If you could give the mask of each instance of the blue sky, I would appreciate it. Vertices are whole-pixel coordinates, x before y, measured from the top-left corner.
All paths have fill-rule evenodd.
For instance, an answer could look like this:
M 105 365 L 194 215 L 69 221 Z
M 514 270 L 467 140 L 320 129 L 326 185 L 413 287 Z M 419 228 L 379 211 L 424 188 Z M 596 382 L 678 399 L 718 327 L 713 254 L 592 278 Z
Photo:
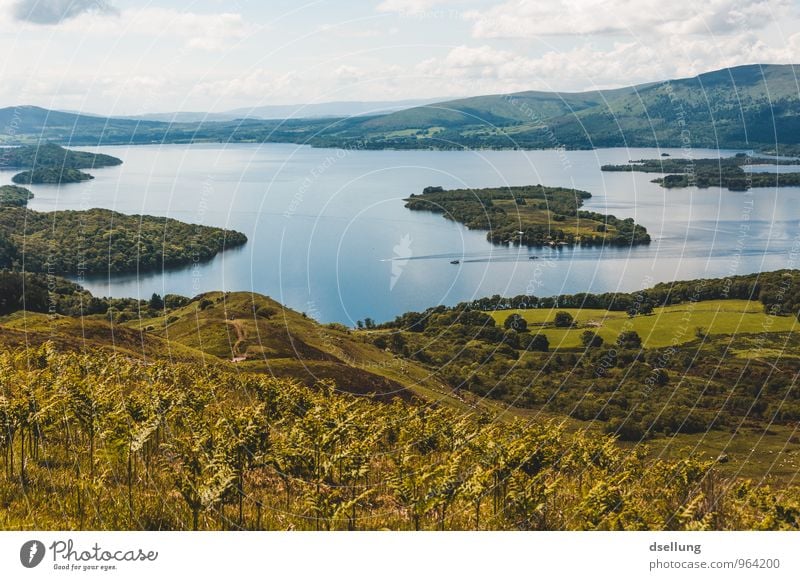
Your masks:
M 136 2 L 125 0 L 0 0 L 0 45 L 6 58 L 1 61 L 0 106 L 23 104 L 117 115 L 174 111 L 221 111 L 239 107 L 347 100 L 387 100 L 475 95 L 534 89 L 570 91 L 612 87 L 698 73 L 726 66 L 759 62 L 800 63 L 800 8 L 794 0 L 534 0 L 455 0 L 223 1 L 219 0 Z

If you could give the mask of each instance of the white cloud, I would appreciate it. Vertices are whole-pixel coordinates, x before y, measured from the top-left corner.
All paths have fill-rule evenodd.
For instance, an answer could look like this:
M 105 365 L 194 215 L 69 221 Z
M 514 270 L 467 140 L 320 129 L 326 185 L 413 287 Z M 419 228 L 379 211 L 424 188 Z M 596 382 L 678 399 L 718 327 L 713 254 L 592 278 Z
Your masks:
M 383 0 L 377 7 L 378 12 L 386 12 L 410 15 L 419 15 L 437 10 L 441 7 L 450 4 L 455 4 L 458 0 Z
M 254 30 L 252 26 L 247 25 L 240 14 L 232 13 L 226 13 L 210 15 L 185 13 L 175 15 L 171 29 L 186 39 L 187 46 L 191 48 L 199 48 L 209 50 L 214 50 L 225 48 L 229 43 L 243 39 Z
M 162 8 L 125 9 L 118 18 L 110 19 L 98 14 L 90 14 L 81 19 L 65 22 L 59 27 L 64 31 L 76 33 L 86 36 L 99 36 L 125 39 L 126 36 L 140 36 L 160 39 L 165 41 L 178 40 L 187 48 L 212 51 L 224 49 L 254 33 L 259 27 L 245 21 L 240 13 L 194 13 Z
M 546 2 L 532 2 L 528 0 L 510 0 L 487 10 L 469 12 L 464 16 L 473 22 L 473 35 L 478 38 L 528 38 L 534 36 L 636 33 L 657 34 L 726 34 L 738 31 L 760 29 L 797 9 L 791 0 L 707 0 L 700 2 L 693 0 L 553 0 Z
M 228 100 L 237 104 L 247 103 L 260 104 L 276 97 L 281 97 L 285 95 L 290 99 L 298 97 L 297 91 L 299 84 L 297 75 L 293 73 L 282 74 L 262 68 L 257 68 L 242 75 L 221 77 L 199 83 L 192 87 L 188 93 L 188 98 L 204 97 L 208 95 L 214 95 L 219 101 Z
M 488 45 L 476 47 L 460 46 L 452 49 L 442 58 L 428 59 L 416 66 L 416 73 L 449 92 L 464 94 L 503 93 L 527 90 L 577 91 L 611 87 L 690 76 L 716 69 L 750 63 L 795 63 L 800 52 L 800 31 L 786 41 L 773 46 L 767 44 L 754 33 L 748 31 L 719 37 L 712 40 L 701 37 L 665 36 L 658 38 L 648 38 L 646 43 L 634 39 L 619 41 L 600 47 L 587 42 L 564 51 L 550 50 L 540 55 L 529 57 L 519 53 L 494 48 Z

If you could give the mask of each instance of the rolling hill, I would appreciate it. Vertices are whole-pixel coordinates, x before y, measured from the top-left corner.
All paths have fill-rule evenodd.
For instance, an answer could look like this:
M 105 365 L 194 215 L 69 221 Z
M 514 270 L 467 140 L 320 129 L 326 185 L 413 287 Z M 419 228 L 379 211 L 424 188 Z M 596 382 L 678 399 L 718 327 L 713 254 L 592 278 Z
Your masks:
M 562 93 L 535 91 L 474 97 L 442 102 L 412 108 L 368 120 L 362 126 L 369 129 L 382 130 L 423 129 L 433 126 L 449 127 L 467 127 L 484 124 L 502 126 L 535 123 L 540 120 L 559 117 L 589 108 L 598 106 L 635 91 L 635 86 L 605 91 L 593 91 L 578 93 Z
M 348 101 L 244 107 L 216 113 L 183 111 L 179 112 L 153 113 L 128 116 L 123 118 L 129 119 L 151 121 L 180 122 L 233 121 L 240 119 L 337 118 L 354 116 L 384 114 L 441 101 L 441 99 L 414 99 L 397 101 Z
M 363 137 L 386 146 L 405 147 L 423 146 L 436 147 L 460 146 L 508 148 L 581 148 L 622 146 L 721 147 L 774 149 L 776 145 L 795 145 L 800 141 L 799 90 L 794 65 L 747 65 L 702 74 L 695 77 L 652 83 L 613 90 L 578 93 L 527 92 L 462 99 L 407 110 L 365 121 L 356 128 Z
M 165 297 L 167 305 L 154 308 L 144 300 L 96 298 L 75 284 L 55 277 L 54 292 L 48 290 L 51 283 L 44 275 L 28 274 L 23 279 L 21 274 L 3 272 L 0 277 L 0 344 L 5 348 L 40 345 L 49 342 L 62 351 L 115 354 L 141 361 L 164 361 L 188 363 L 295 380 L 312 387 L 322 380 L 334 381 L 343 391 L 384 401 L 396 398 L 407 401 L 419 398 L 469 410 L 473 407 L 423 368 L 411 361 L 400 360 L 391 353 L 377 347 L 341 325 L 323 325 L 264 296 L 243 292 L 212 292 L 189 299 L 181 297 Z
M 163 142 L 178 143 L 205 141 L 230 142 L 281 142 L 302 143 L 320 147 L 340 147 L 417 149 L 488 148 L 579 148 L 633 146 L 741 148 L 793 154 L 800 148 L 800 87 L 795 74 L 795 65 L 752 64 L 709 72 L 690 78 L 668 80 L 610 90 L 570 93 L 533 91 L 473 97 L 421 106 L 382 115 L 347 117 L 336 119 L 297 119 L 279 120 L 245 119 L 176 123 L 107 118 L 26 107 L 0 109 L 0 125 L 17 127 L 4 138 L 7 144 L 29 143 L 44 139 L 76 145 Z
M 637 413 L 636 390 L 591 388 L 578 408 L 568 404 L 556 415 L 541 409 L 522 409 L 469 391 L 512 384 L 515 379 L 501 364 L 511 354 L 533 393 L 554 387 L 548 378 L 531 382 L 537 366 L 550 376 L 569 371 L 569 385 L 580 379 L 578 359 L 592 355 L 569 345 L 552 356 L 533 350 L 515 355 L 510 333 L 496 327 L 484 312 L 437 311 L 425 332 L 383 329 L 356 332 L 337 325 L 322 325 L 261 295 L 214 292 L 193 297 L 155 296 L 149 301 L 95 298 L 68 281 L 0 272 L 0 298 L 19 292 L 23 281 L 29 309 L 6 303 L 0 321 L 0 423 L 3 427 L 0 529 L 26 529 L 36 525 L 62 529 L 235 530 L 279 529 L 604 530 L 797 529 L 800 525 L 796 476 L 800 441 L 791 422 L 768 409 L 797 397 L 790 378 L 797 373 L 796 342 L 774 362 L 738 356 L 724 371 L 725 386 L 710 393 L 747 418 L 695 433 L 680 422 L 700 385 L 679 384 L 674 371 L 649 394 L 656 399 L 676 390 L 682 399 L 669 405 L 681 429 L 653 439 L 650 453 L 617 416 L 608 421 L 594 412 L 604 404 Z M 732 317 L 750 316 L 755 333 L 767 314 L 749 301 L 704 302 L 698 313 L 708 325 L 709 342 L 690 339 L 687 347 L 718 355 L 730 340 L 729 329 L 742 330 Z M 621 350 L 618 358 L 638 373 L 628 387 L 643 384 L 658 351 Z M 604 317 L 608 333 L 626 325 L 617 313 L 577 309 L 576 320 Z M 766 389 L 737 389 L 735 397 L 725 396 L 734 374 L 745 372 Z M 551 335 L 549 312 L 524 310 L 522 314 Z M 458 365 L 435 365 L 440 348 L 458 348 Z M 468 388 L 446 385 L 460 371 L 481 373 Z M 469 361 L 480 351 L 490 356 L 480 366 Z M 712 369 L 717 361 L 694 356 Z M 780 331 L 770 346 L 785 339 Z M 665 316 L 681 316 L 673 307 Z

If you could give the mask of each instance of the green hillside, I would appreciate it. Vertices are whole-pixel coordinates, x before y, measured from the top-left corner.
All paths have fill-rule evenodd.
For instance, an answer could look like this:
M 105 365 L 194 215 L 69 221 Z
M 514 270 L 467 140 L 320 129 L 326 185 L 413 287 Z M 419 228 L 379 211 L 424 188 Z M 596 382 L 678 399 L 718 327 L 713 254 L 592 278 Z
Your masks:
M 335 392 L 328 383 L 311 390 L 291 380 L 233 372 L 225 368 L 164 362 L 141 365 L 120 354 L 102 359 L 92 355 L 62 354 L 49 342 L 41 347 L 0 353 L 0 371 L 5 379 L 0 404 L 0 422 L 3 426 L 0 529 L 202 530 L 618 530 L 797 529 L 798 489 L 778 490 L 746 483 L 730 485 L 709 462 L 698 459 L 654 460 L 615 445 L 613 439 L 590 433 L 570 433 L 550 422 L 498 424 L 436 406 L 397 403 L 389 405 Z
M 690 78 L 668 80 L 610 90 L 573 93 L 531 91 L 502 95 L 487 95 L 433 104 L 378 116 L 335 119 L 248 120 L 182 123 L 112 119 L 25 107 L 0 109 L 0 123 L 21 122 L 20 130 L 6 142 L 38 143 L 42 138 L 66 144 L 171 143 L 206 142 L 286 142 L 335 147 L 418 149 L 489 148 L 580 148 L 632 146 L 742 148 L 789 154 L 800 152 L 800 95 L 793 65 L 750 64 L 706 73 Z
M 88 292 L 68 281 L 39 274 L 0 273 L 0 344 L 10 349 L 21 344 L 36 345 L 53 342 L 59 349 L 115 353 L 137 358 L 224 365 L 236 370 L 289 378 L 311 386 L 324 379 L 334 380 L 343 390 L 362 395 L 371 394 L 381 400 L 422 398 L 443 401 L 450 406 L 470 407 L 459 398 L 449 394 L 450 389 L 415 363 L 400 360 L 341 325 L 324 326 L 263 296 L 247 293 L 207 293 L 191 299 L 173 295 L 148 301 L 94 297 Z
M 148 301 L 97 298 L 64 281 L 55 283 L 58 309 L 78 309 L 69 314 L 27 311 L 13 308 L 0 318 L 0 427 L 0 498 L 0 529 L 55 528 L 61 529 L 234 530 L 374 530 L 615 530 L 796 529 L 800 526 L 800 490 L 786 483 L 797 470 L 798 444 L 781 424 L 771 425 L 769 436 L 740 425 L 734 446 L 712 431 L 704 448 L 684 435 L 651 441 L 660 458 L 641 445 L 622 444 L 590 422 L 506 407 L 450 388 L 413 356 L 410 341 L 404 354 L 393 353 L 400 342 L 384 331 L 355 332 L 336 325 L 323 326 L 264 297 L 247 293 L 209 293 L 192 298 L 154 296 Z M 20 289 L 21 275 L 0 273 L 0 295 L 9 296 Z M 741 479 L 742 461 L 759 477 L 772 470 L 772 486 Z M 25 288 L 53 291 L 48 277 L 28 275 Z M 727 311 L 752 307 L 732 301 Z M 781 453 L 780 462 L 770 467 L 773 453 Z
M 793 65 L 748 65 L 707 73 L 691 78 L 666 81 L 609 91 L 572 94 L 550 93 L 523 93 L 490 96 L 446 102 L 407 110 L 364 122 L 345 131 L 333 131 L 318 138 L 332 142 L 359 137 L 372 147 L 421 148 L 485 147 L 496 148 L 579 148 L 633 146 L 738 148 L 773 150 L 778 146 L 783 152 L 792 153 L 800 141 L 799 92 Z M 431 126 L 440 128 L 434 135 L 427 131 Z
M 504 95 L 493 95 L 474 97 L 427 105 L 405 110 L 368 120 L 360 126 L 366 130 L 392 130 L 425 129 L 432 126 L 439 126 L 448 128 L 495 124 L 502 127 L 522 123 L 533 123 L 543 120 L 558 117 L 599 105 L 633 91 L 633 87 L 606 91 L 593 91 L 582 93 L 558 93 L 538 91 L 529 91 Z
M 409 312 L 367 334 L 375 344 L 423 365 L 453 389 L 505 405 L 518 414 L 568 417 L 588 428 L 598 428 L 632 445 L 647 444 L 666 453 L 677 454 L 680 445 L 692 442 L 698 451 L 725 458 L 723 471 L 785 481 L 793 479 L 800 467 L 800 440 L 794 434 L 800 415 L 800 394 L 793 379 L 800 370 L 800 284 L 800 271 L 787 270 L 729 278 L 666 283 L 633 293 L 583 294 L 547 297 L 525 296 L 484 298 L 450 307 L 438 306 L 422 312 Z
M 694 147 L 732 147 L 751 148 L 760 145 L 796 145 L 799 141 L 800 115 L 797 104 L 800 96 L 794 65 L 748 65 L 702 74 L 696 77 L 657 83 L 610 101 L 607 106 L 590 108 L 579 112 L 573 118 L 563 117 L 553 123 L 556 134 L 566 142 L 582 140 L 595 146 L 627 145 L 632 146 L 666 145 L 681 146 L 686 135 Z

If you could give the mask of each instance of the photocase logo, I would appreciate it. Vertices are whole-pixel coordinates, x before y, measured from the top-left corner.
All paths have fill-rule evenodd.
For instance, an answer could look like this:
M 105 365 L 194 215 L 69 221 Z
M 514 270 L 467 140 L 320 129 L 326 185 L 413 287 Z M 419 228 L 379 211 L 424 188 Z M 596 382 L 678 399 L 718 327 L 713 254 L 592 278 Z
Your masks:
M 394 255 L 392 260 L 390 287 L 391 292 L 402 274 L 405 267 L 413 254 L 411 247 L 412 240 L 409 234 L 405 234 L 393 248 Z
M 20 550 L 20 560 L 22 565 L 27 568 L 33 568 L 39 565 L 42 561 L 45 555 L 46 550 L 44 544 L 37 540 L 30 540 L 23 544 Z

